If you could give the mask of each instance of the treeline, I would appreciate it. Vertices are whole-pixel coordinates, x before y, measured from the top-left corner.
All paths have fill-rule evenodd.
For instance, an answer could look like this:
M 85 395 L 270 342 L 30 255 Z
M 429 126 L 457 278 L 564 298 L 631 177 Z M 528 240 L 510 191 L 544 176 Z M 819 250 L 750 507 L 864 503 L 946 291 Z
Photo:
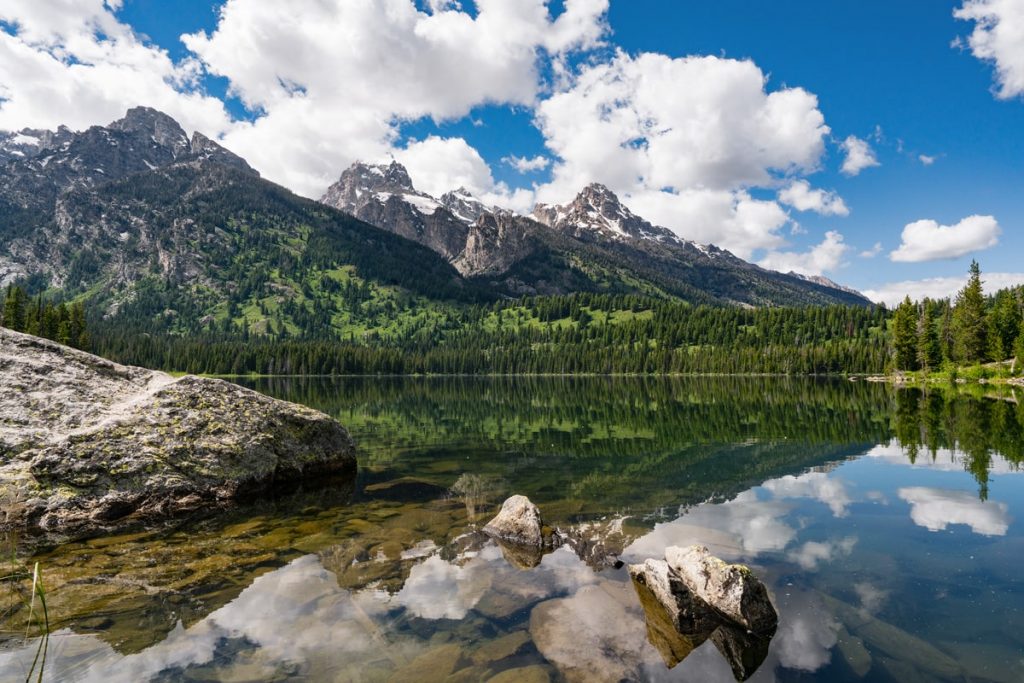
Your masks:
M 10 285 L 6 291 L 0 324 L 10 329 L 49 339 L 79 349 L 88 350 L 90 346 L 90 338 L 84 305 L 78 301 L 69 305 L 62 302 L 56 304 L 40 295 L 31 298 L 22 287 Z
M 253 337 L 242 343 L 230 334 L 208 334 L 198 337 L 123 335 L 104 327 L 97 336 L 97 352 L 120 361 L 184 372 L 220 374 L 657 374 L 821 374 L 882 372 L 888 356 L 885 332 L 887 313 L 881 308 L 850 306 L 749 309 L 701 306 L 629 295 L 579 294 L 568 296 L 528 298 L 465 308 L 457 320 L 448 320 L 432 330 L 419 329 L 409 335 L 349 341 L 327 341 L 318 339 Z
M 932 371 L 959 366 L 1002 361 L 1024 357 L 1024 287 L 1001 290 L 986 298 L 983 288 L 978 262 L 972 262 L 969 280 L 953 301 L 928 299 L 915 303 L 908 296 L 896 309 L 892 318 L 892 366 L 897 371 Z

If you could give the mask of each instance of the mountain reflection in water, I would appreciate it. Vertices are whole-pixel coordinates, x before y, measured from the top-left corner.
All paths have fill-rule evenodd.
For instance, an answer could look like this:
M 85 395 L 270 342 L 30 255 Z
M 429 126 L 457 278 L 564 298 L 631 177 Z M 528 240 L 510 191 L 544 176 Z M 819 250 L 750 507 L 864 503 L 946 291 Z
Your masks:
M 779 628 L 751 680 L 903 681 L 908 680 L 1024 681 L 1024 590 L 1017 579 L 1024 536 L 1017 521 L 1024 506 L 1024 479 L 1020 478 L 1022 408 L 1011 401 L 899 391 L 863 384 L 775 380 L 608 381 L 596 380 L 375 380 L 280 383 L 256 387 L 327 410 L 352 428 L 362 447 L 362 471 L 354 493 L 312 489 L 224 516 L 189 522 L 176 529 L 71 543 L 38 552 L 57 629 L 50 638 L 43 681 L 297 680 L 486 680 L 505 671 L 509 680 L 735 680 L 733 667 L 711 641 L 699 645 L 672 669 L 647 637 L 646 615 L 625 570 L 607 561 L 609 555 L 630 563 L 663 556 L 666 546 L 702 543 L 726 561 L 747 563 L 764 580 L 780 613 Z M 520 569 L 475 531 L 512 491 L 529 495 L 555 524 L 572 527 L 592 541 L 581 558 L 565 547 L 547 555 L 532 569 Z M 36 643 L 11 639 L 0 656 L 0 680 L 24 680 Z

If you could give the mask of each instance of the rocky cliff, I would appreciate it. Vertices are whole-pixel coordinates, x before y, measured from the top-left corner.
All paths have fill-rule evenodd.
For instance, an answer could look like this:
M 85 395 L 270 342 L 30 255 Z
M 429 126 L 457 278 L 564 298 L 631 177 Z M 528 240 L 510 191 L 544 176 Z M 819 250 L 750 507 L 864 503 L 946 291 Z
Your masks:
M 224 381 L 190 376 L 175 378 L 166 374 L 118 364 L 41 339 L 0 327 L 0 524 L 63 532 L 85 532 L 225 505 L 280 484 L 315 476 L 354 473 L 356 465 L 353 440 L 339 423 L 320 412 L 265 396 Z

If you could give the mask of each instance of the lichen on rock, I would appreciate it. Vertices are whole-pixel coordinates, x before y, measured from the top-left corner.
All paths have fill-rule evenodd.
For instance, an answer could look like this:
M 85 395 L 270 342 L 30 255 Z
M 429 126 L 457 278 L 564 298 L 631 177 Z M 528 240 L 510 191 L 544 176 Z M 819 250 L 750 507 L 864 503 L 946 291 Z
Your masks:
M 0 328 L 0 444 L 0 488 L 18 492 L 18 505 L 5 510 L 7 525 L 70 533 L 115 527 L 130 521 L 159 518 L 229 503 L 286 482 L 333 473 L 352 473 L 355 469 L 354 443 L 344 428 L 329 416 L 305 407 L 273 399 L 222 380 L 186 376 L 177 379 L 163 373 L 121 365 L 35 337 Z

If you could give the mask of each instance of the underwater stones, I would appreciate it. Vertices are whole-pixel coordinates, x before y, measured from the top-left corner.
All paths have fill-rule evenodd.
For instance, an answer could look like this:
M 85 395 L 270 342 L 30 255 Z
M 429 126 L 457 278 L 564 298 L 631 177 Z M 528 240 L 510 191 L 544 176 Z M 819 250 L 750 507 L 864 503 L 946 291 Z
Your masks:
M 755 633 L 773 633 L 778 624 L 778 615 L 762 582 L 745 566 L 727 563 L 711 554 L 707 547 L 695 545 L 684 548 L 674 546 L 666 549 L 665 558 L 669 567 L 694 595 L 710 605 L 720 614 Z
M 535 606 L 530 614 L 529 631 L 533 642 L 542 655 L 553 665 L 569 683 L 616 682 L 627 680 L 643 680 L 645 643 L 639 616 L 614 595 L 614 591 L 607 591 L 595 583 L 583 587 L 570 597 L 547 600 Z
M 525 630 L 519 630 L 487 642 L 478 647 L 471 655 L 471 659 L 478 664 L 486 664 L 490 662 L 495 662 L 519 653 L 530 641 L 530 636 Z
M 461 648 L 458 644 L 450 643 L 428 650 L 394 672 L 388 679 L 389 683 L 428 683 L 445 681 L 449 676 L 457 670 L 462 654 Z
M 513 495 L 504 502 L 500 511 L 483 529 L 485 533 L 497 539 L 516 545 L 541 548 L 547 545 L 551 545 L 552 537 L 550 530 L 545 535 L 545 528 L 539 509 L 526 496 Z
M 545 668 L 539 665 L 524 667 L 506 670 L 488 679 L 486 683 L 549 683 L 550 676 Z
M 221 380 L 185 376 L 178 379 L 164 373 L 124 366 L 32 336 L 0 328 L 0 365 L 3 369 L 5 390 L 0 392 L 0 441 L 13 446 L 14 453 L 0 464 L 0 489 L 14 488 L 24 493 L 24 503 L 7 511 L 6 525 L 63 533 L 87 534 L 121 527 L 135 521 L 165 518 L 199 509 L 229 505 L 272 487 L 279 488 L 300 480 L 337 474 L 350 478 L 356 467 L 354 442 L 342 426 L 323 413 L 266 396 Z

